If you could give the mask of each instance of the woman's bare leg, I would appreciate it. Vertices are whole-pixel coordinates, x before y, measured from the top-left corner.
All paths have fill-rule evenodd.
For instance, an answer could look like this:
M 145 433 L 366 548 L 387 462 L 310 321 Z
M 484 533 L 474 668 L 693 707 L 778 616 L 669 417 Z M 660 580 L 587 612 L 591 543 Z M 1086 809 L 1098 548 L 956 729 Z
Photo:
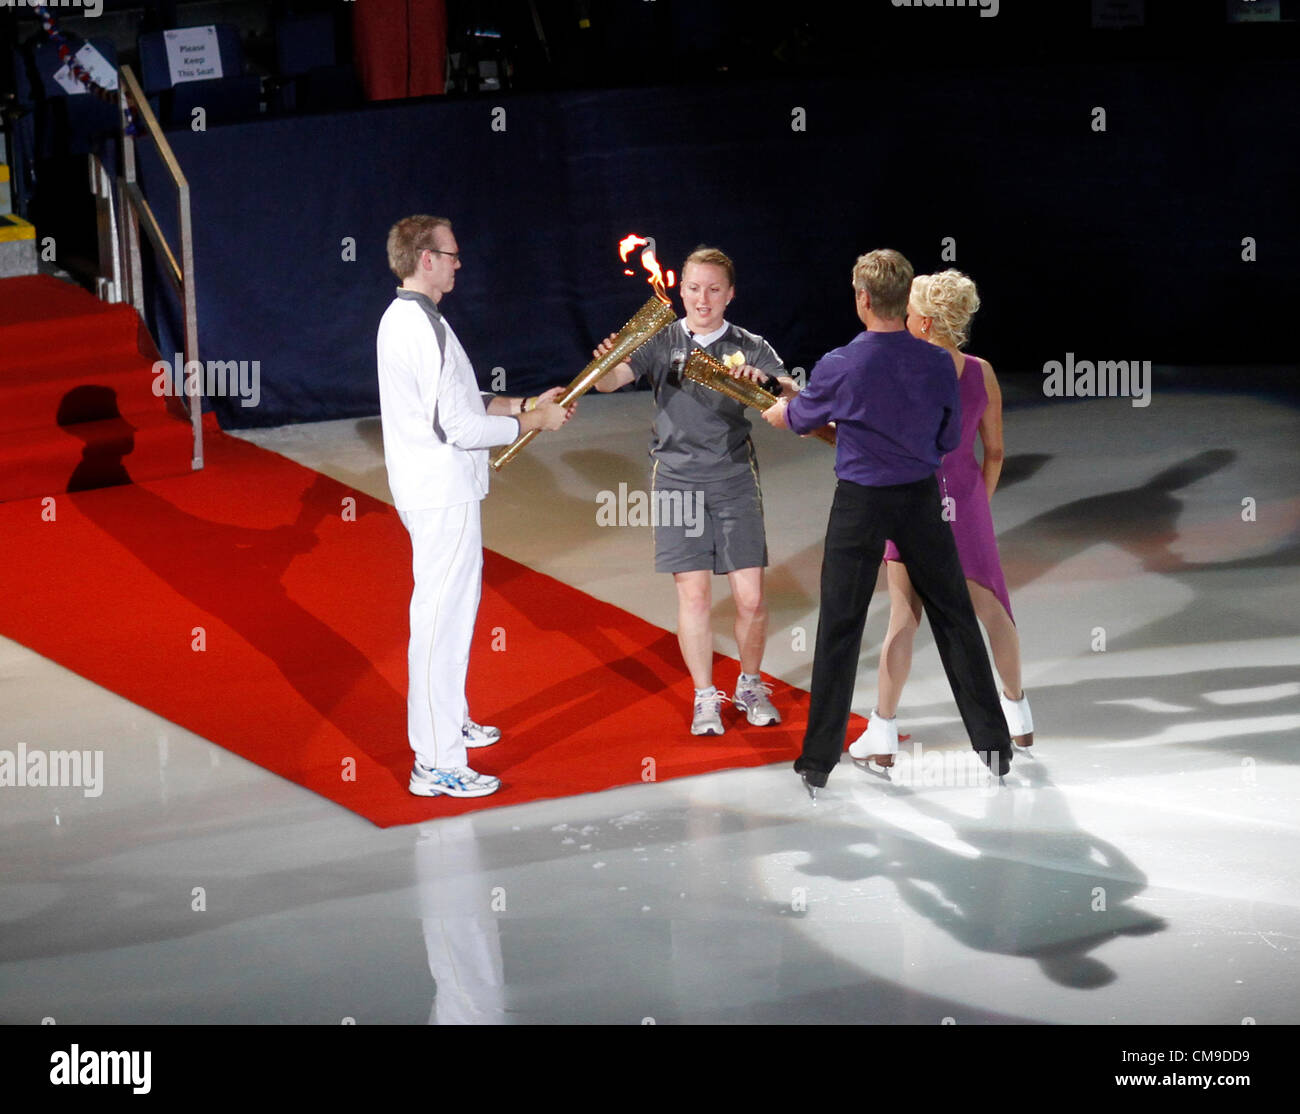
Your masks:
M 896 717 L 898 704 L 911 667 L 915 634 L 919 624 L 922 608 L 920 599 L 912 585 L 905 566 L 902 562 L 891 561 L 886 563 L 890 606 L 889 628 L 882 649 L 879 668 L 877 712 L 888 720 Z
M 1003 686 L 1002 692 L 1008 699 L 1019 700 L 1023 697 L 1020 648 L 1017 629 L 999 599 L 986 587 L 968 579 L 967 583 L 976 615 L 986 630 L 990 642 L 994 664 Z

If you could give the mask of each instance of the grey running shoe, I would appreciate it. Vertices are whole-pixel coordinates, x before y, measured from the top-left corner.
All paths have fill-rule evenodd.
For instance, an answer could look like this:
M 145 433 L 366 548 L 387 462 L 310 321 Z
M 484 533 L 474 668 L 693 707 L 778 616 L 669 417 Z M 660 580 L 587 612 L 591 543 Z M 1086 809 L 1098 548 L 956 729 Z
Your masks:
M 725 729 L 720 716 L 720 707 L 726 700 L 726 695 L 715 687 L 711 692 L 695 696 L 691 731 L 692 735 L 722 735 Z
M 743 686 L 738 682 L 733 701 L 737 708 L 745 712 L 749 723 L 759 726 L 766 726 L 780 723 L 782 719 L 770 700 L 772 689 L 770 684 L 764 682 Z

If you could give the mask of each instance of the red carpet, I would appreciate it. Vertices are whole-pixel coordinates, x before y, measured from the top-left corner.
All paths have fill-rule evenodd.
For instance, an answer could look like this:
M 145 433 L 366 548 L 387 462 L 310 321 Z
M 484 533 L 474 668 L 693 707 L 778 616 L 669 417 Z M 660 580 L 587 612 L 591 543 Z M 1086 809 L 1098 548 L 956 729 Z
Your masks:
M 193 441 L 188 422 L 168 411 L 167 400 L 153 394 L 153 363 L 158 357 L 133 308 L 106 304 L 79 288 L 44 274 L 0 280 L 0 502 L 189 472 Z
M 787 717 L 780 727 L 754 728 L 729 709 L 724 737 L 695 739 L 687 732 L 690 691 L 674 635 L 494 553 L 486 553 L 484 593 L 470 675 L 471 714 L 502 727 L 503 742 L 472 753 L 472 765 L 504 779 L 500 793 L 473 801 L 414 798 L 405 790 L 411 759 L 405 731 L 407 605 L 411 586 L 409 541 L 392 508 L 278 456 L 224 435 L 210 422 L 206 469 L 185 476 L 57 496 L 54 521 L 43 521 L 40 499 L 1 504 L 0 632 L 157 714 L 385 826 L 628 784 L 794 760 L 806 721 L 807 695 L 777 682 L 775 698 Z M 114 739 L 105 738 L 105 801 L 112 797 Z M 647 590 L 672 591 L 668 582 L 646 569 Z M 732 685 L 738 666 L 721 662 L 718 683 Z M 348 497 L 356 500 L 355 522 L 342 515 Z M 58 747 L 60 739 L 32 739 L 29 746 Z M 528 599 L 526 614 L 509 601 Z

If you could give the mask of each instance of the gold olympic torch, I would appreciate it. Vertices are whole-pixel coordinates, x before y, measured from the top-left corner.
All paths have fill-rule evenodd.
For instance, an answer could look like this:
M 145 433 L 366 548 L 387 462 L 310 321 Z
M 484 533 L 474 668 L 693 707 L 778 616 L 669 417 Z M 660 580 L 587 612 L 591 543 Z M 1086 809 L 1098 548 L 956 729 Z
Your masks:
M 609 351 L 593 359 L 579 374 L 556 400 L 558 405 L 567 407 L 592 387 L 609 371 L 628 358 L 658 332 L 676 319 L 665 289 L 660 271 L 651 251 L 643 252 L 642 262 L 651 272 L 651 283 L 656 292 L 624 326 L 617 334 Z M 498 452 L 490 461 L 493 470 L 498 471 L 518 454 L 537 434 L 538 430 L 531 430 Z M 634 241 L 641 245 L 647 242 L 637 237 L 629 237 L 625 242 L 624 260 Z
M 593 359 L 556 400 L 558 405 L 567 407 L 587 391 L 610 370 L 628 358 L 665 326 L 674 321 L 676 316 L 670 304 L 656 296 L 648 300 L 637 313 L 617 334 L 612 348 L 606 353 Z M 539 430 L 530 430 L 499 451 L 490 461 L 493 470 L 498 471 L 518 454 L 537 434 Z
M 683 378 L 702 385 L 748 406 L 764 411 L 777 402 L 779 398 L 750 379 L 733 377 L 726 366 L 697 346 L 691 351 L 682 371 Z M 833 445 L 837 444 L 834 426 L 826 425 L 808 434 Z

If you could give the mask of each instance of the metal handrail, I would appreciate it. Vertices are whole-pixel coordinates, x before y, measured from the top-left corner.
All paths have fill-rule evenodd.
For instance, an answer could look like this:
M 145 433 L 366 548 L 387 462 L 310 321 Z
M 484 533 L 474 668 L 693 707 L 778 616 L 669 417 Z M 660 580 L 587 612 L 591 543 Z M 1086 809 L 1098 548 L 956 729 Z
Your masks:
M 143 273 L 140 250 L 140 227 L 142 221 L 148 238 L 165 265 L 166 274 L 182 301 L 184 320 L 184 403 L 189 413 L 193 434 L 192 469 L 203 468 L 202 409 L 203 376 L 199 361 L 189 184 L 130 66 L 123 65 L 119 74 L 122 165 L 118 183 L 121 213 L 122 258 L 126 261 L 124 284 L 126 298 L 144 320 Z M 164 236 L 150 204 L 137 183 L 135 139 L 129 128 L 130 114 L 143 123 L 154 142 L 176 188 L 180 243 L 179 260 Z

